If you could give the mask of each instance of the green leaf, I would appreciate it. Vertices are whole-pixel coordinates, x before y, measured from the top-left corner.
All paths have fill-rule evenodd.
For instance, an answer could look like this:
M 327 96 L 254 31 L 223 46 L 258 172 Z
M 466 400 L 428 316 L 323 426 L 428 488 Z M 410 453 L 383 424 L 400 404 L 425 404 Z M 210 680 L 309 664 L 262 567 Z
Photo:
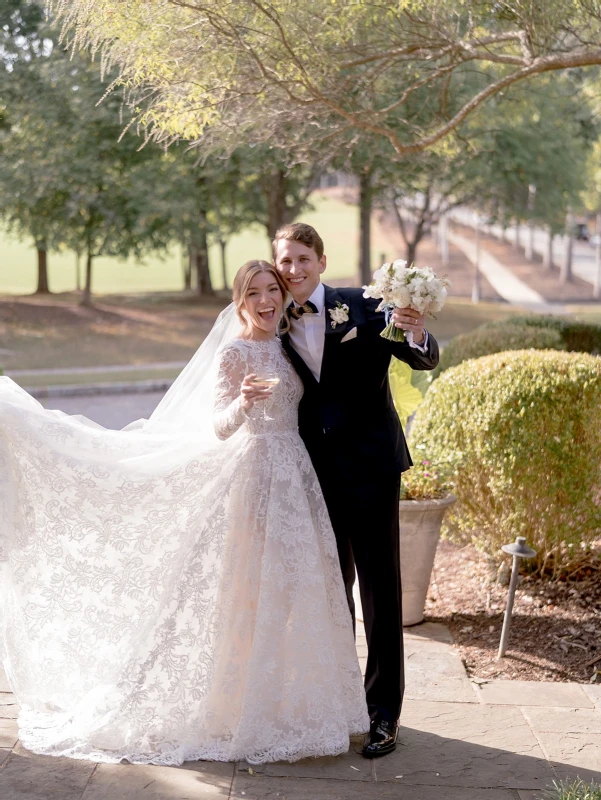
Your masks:
M 414 413 L 422 401 L 425 393 L 418 387 L 413 384 L 413 376 L 414 372 L 409 365 L 393 357 L 389 370 L 389 380 L 393 399 L 396 410 L 403 426 L 406 427 L 408 418 Z

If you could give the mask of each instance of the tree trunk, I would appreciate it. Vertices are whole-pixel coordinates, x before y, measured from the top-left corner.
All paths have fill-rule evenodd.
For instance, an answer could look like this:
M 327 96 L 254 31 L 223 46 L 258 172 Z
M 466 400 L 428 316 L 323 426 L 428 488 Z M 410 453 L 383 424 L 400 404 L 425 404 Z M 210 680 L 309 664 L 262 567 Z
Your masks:
M 359 185 L 360 189 L 359 198 L 360 233 L 359 250 L 359 272 L 362 286 L 368 284 L 372 281 L 371 266 L 371 220 L 373 196 L 373 192 L 371 184 L 371 172 L 362 172 L 359 178 Z
M 595 256 L 595 276 L 593 292 L 593 297 L 598 300 L 601 299 L 601 212 L 598 212 L 596 219 L 596 226 L 595 231 L 596 235 Z
M 560 274 L 560 283 L 565 284 L 572 281 L 573 246 L 573 237 L 569 231 L 566 237 L 566 244 L 564 256 L 561 267 Z
M 571 209 L 569 208 L 566 216 L 565 235 L 565 249 L 560 270 L 560 283 L 565 284 L 572 281 L 573 246 L 574 223 Z
M 471 296 L 472 303 L 476 304 L 480 302 L 481 296 L 480 263 L 481 250 L 480 243 L 480 236 L 481 232 L 480 221 L 480 216 L 478 213 L 476 216 L 475 243 L 475 252 L 474 271 Z
M 184 281 L 184 291 L 191 291 L 192 287 L 192 272 L 194 260 L 193 251 L 193 247 L 189 244 L 185 251 L 182 245 L 182 269 Z
M 90 307 L 92 304 L 91 282 L 92 276 L 92 265 L 93 257 L 89 249 L 86 251 L 86 263 L 85 282 L 82 297 L 80 303 L 81 305 Z
M 38 265 L 38 282 L 36 292 L 36 294 L 43 294 L 50 293 L 48 281 L 47 258 L 47 251 L 44 243 L 41 243 L 37 245 L 36 244 Z
M 424 209 L 420 218 L 414 218 L 413 223 L 413 235 L 410 239 L 408 235 L 404 236 L 406 247 L 405 257 L 409 266 L 415 263 L 416 259 L 418 246 L 423 238 L 425 231 Z
M 227 242 L 220 237 L 219 242 L 221 259 L 222 279 L 224 291 L 228 289 L 227 270 L 227 265 L 226 252 Z
M 418 242 L 414 239 L 406 242 L 406 248 L 405 257 L 409 266 L 414 263 L 416 258 L 417 246 Z
M 521 227 L 519 222 L 515 222 L 515 240 L 514 244 L 515 248 L 519 250 L 521 245 Z
M 209 266 L 208 244 L 207 237 L 207 213 L 204 209 L 200 211 L 200 222 L 198 234 L 198 239 L 195 246 L 196 288 L 198 296 L 205 296 L 214 295 L 214 292 L 211 281 Z
M 534 223 L 529 221 L 528 226 L 527 239 L 526 241 L 525 256 L 528 261 L 534 261 Z
M 81 253 L 76 250 L 75 257 L 76 255 L 75 264 L 76 289 L 77 293 L 81 291 L 80 263 L 81 257 Z
M 550 227 L 549 229 L 547 239 L 547 246 L 544 253 L 543 260 L 543 264 L 545 269 L 549 271 L 553 270 L 553 251 L 554 235 Z
M 290 221 L 288 217 L 288 211 L 286 203 L 286 176 L 283 169 L 275 169 L 270 173 L 269 184 L 267 190 L 267 199 L 268 219 L 267 230 L 270 241 L 272 241 L 278 229 L 283 225 Z
M 441 216 L 438 227 L 439 235 L 439 246 L 442 264 L 446 267 L 449 263 L 449 252 L 448 229 L 448 219 L 446 214 Z
M 418 246 L 425 232 L 425 216 L 429 208 L 429 194 L 426 206 L 421 210 L 421 214 L 418 221 L 415 214 L 410 226 L 413 223 L 413 236 L 410 238 L 407 224 L 403 217 L 395 199 L 392 200 L 391 207 L 403 240 L 406 246 L 405 257 L 409 265 L 414 264 Z

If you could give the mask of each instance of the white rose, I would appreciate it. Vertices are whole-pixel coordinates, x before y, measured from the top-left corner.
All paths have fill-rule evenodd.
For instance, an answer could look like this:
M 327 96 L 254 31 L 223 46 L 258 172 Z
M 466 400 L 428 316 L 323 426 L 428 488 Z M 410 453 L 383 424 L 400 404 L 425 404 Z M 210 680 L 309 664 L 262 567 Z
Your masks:
M 411 295 L 409 290 L 406 286 L 401 286 L 393 293 L 392 302 L 399 308 L 405 308 L 411 306 Z
M 377 285 L 373 284 L 374 285 L 365 286 L 361 287 L 364 289 L 363 298 L 370 298 L 379 299 L 381 296 L 381 291 Z

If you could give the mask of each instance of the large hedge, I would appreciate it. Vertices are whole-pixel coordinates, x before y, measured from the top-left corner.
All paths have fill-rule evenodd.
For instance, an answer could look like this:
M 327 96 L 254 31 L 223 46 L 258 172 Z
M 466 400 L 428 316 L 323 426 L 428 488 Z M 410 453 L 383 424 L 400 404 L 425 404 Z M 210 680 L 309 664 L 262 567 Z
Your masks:
M 468 359 L 472 359 L 495 353 L 512 350 L 532 349 L 551 349 L 562 350 L 566 349 L 559 332 L 551 329 L 532 327 L 521 324 L 505 324 L 494 326 L 486 324 L 469 333 L 456 336 L 445 347 L 441 355 L 439 367 L 439 373 Z
M 499 322 L 489 323 L 490 327 L 501 328 L 505 325 L 525 325 L 529 327 L 556 331 L 560 336 L 566 350 L 574 352 L 584 352 L 597 355 L 601 353 L 601 325 L 576 320 L 570 317 L 558 315 L 516 315 Z
M 454 492 L 460 500 L 448 514 L 448 534 L 458 542 L 472 541 L 482 550 L 499 557 L 501 545 L 522 534 L 538 552 L 538 569 L 551 568 L 555 575 L 579 557 L 601 534 L 601 359 L 586 354 L 525 350 L 501 353 L 469 361 L 446 371 L 433 384 L 418 410 L 410 433 L 410 445 L 416 456 L 422 453 L 436 463 L 452 460 L 456 466 Z

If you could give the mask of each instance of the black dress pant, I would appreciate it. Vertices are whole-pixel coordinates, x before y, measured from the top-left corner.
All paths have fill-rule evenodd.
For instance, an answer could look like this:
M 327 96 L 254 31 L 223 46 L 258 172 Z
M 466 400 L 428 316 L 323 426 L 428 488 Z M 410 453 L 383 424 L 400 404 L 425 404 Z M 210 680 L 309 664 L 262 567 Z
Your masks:
M 345 471 L 321 468 L 318 472 L 337 542 L 341 568 L 350 610 L 355 624 L 353 589 L 356 568 L 358 578 L 368 650 L 365 685 L 368 708 L 371 718 L 382 717 L 395 722 L 400 714 L 404 689 L 404 667 L 399 540 L 399 508 L 400 474 L 390 473 L 375 475 L 364 474 L 362 478 L 356 478 Z

